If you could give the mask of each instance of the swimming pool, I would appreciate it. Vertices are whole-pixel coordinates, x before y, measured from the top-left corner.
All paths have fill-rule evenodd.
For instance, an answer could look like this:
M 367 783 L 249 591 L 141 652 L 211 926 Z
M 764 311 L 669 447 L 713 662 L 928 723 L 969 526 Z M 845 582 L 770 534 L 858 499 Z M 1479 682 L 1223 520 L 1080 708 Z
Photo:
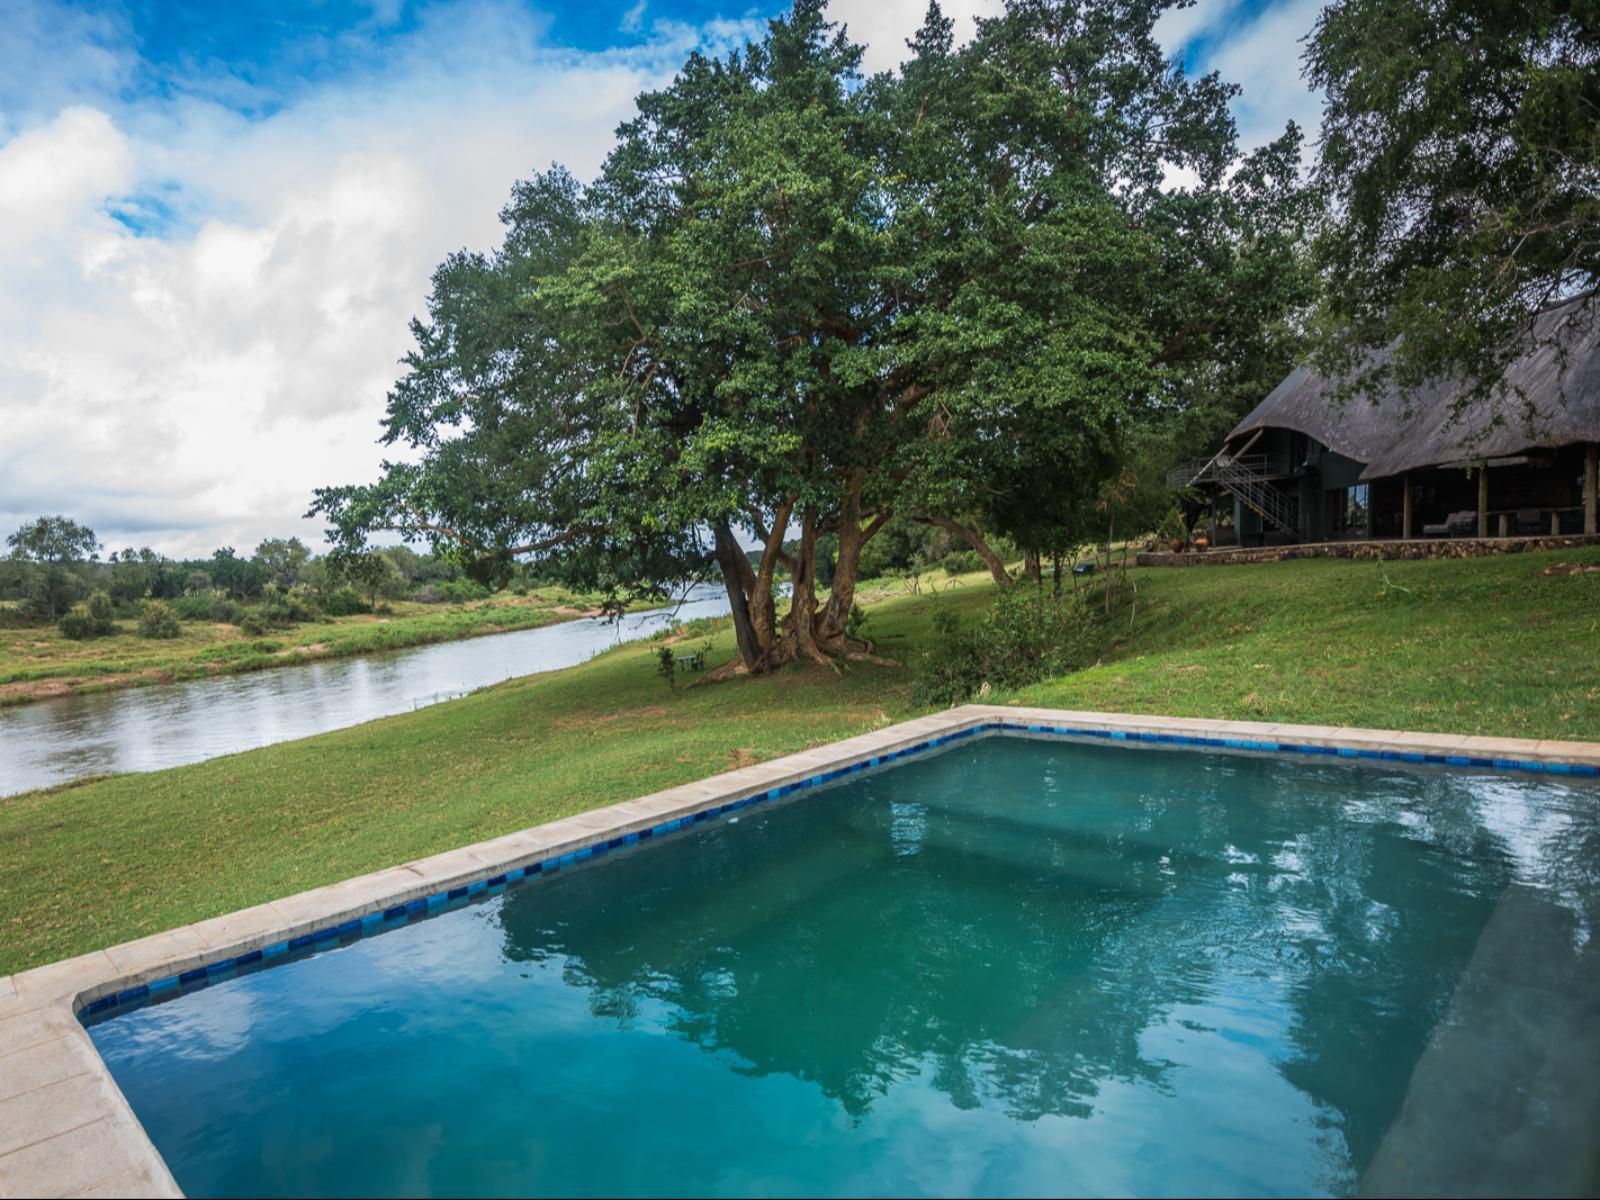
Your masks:
M 268 968 L 92 1018 L 91 1037 L 177 1181 L 189 1194 L 1150 1194 L 1350 1193 L 1376 1156 L 1419 1077 L 1438 1066 L 1438 1030 L 1473 989 L 1484 940 L 1529 910 L 1556 955 L 1588 956 L 1600 864 L 1596 786 L 1587 780 L 1018 737 L 985 737 L 310 944 Z

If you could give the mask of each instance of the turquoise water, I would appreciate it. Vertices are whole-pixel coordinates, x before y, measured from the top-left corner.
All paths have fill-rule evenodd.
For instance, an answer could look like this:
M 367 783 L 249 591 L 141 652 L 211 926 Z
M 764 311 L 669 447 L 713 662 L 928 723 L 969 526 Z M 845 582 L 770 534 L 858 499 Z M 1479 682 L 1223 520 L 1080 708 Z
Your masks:
M 422 922 L 119 1016 L 91 1028 L 95 1042 L 182 1187 L 191 1195 L 1253 1194 L 1348 1193 L 1399 1107 L 1411 1072 L 1502 890 L 1519 881 L 1586 911 L 1594 894 L 1597 789 L 1552 781 L 1275 758 L 990 738 L 727 818 Z

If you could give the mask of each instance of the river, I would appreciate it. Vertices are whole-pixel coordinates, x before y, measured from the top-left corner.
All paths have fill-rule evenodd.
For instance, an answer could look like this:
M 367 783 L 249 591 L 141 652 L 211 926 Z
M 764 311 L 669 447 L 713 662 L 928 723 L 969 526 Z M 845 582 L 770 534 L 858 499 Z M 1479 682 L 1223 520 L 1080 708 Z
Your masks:
M 617 644 L 645 637 L 671 620 L 720 615 L 730 611 L 724 590 L 701 584 L 680 607 L 629 614 L 617 622 L 583 618 L 537 628 L 367 656 L 323 661 L 217 678 L 73 696 L 0 709 L 0 797 L 99 774 L 157 770 L 317 734 L 436 703 L 505 679 L 574 666 Z

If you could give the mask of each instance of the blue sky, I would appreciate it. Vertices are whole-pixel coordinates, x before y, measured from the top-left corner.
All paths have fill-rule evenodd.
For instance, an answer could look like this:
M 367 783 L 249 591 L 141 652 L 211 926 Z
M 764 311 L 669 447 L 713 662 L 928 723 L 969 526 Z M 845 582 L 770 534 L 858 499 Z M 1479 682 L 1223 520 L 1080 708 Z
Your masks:
M 639 90 L 664 83 L 692 48 L 722 52 L 754 33 L 781 5 L 671 0 L 600 4 L 480 0 L 279 0 L 275 3 L 63 3 L 59 0 L 9 0 L 0 38 L 0 535 L 37 513 L 63 511 L 91 524 L 110 548 L 148 544 L 173 554 L 204 553 L 223 543 L 246 551 L 264 536 L 319 534 L 302 516 L 313 486 L 370 477 L 378 465 L 377 423 L 434 265 L 452 249 L 493 245 L 498 211 L 514 180 L 555 160 L 592 174 Z M 1217 69 L 1246 88 L 1235 110 L 1246 143 L 1272 137 L 1291 116 L 1314 131 L 1319 103 L 1299 79 L 1300 42 L 1320 10 L 1320 0 L 1203 0 L 1164 16 L 1157 32 L 1192 70 Z M 868 49 L 868 69 L 893 69 L 926 0 L 834 0 L 832 11 Z M 949 0 L 960 35 L 1000 0 Z

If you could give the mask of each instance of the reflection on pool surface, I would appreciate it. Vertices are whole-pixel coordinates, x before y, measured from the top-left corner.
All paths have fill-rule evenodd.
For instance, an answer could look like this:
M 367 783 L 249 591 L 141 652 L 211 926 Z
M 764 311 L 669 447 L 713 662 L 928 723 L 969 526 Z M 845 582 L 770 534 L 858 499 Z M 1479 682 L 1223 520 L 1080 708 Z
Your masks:
M 1503 891 L 1525 883 L 1588 929 L 1598 859 L 1593 785 L 1222 754 L 990 738 L 716 822 L 411 926 L 116 1017 L 91 1029 L 96 1043 L 182 1188 L 193 1194 L 1273 1194 L 1351 1191 L 1401 1104 L 1413 1069 Z

